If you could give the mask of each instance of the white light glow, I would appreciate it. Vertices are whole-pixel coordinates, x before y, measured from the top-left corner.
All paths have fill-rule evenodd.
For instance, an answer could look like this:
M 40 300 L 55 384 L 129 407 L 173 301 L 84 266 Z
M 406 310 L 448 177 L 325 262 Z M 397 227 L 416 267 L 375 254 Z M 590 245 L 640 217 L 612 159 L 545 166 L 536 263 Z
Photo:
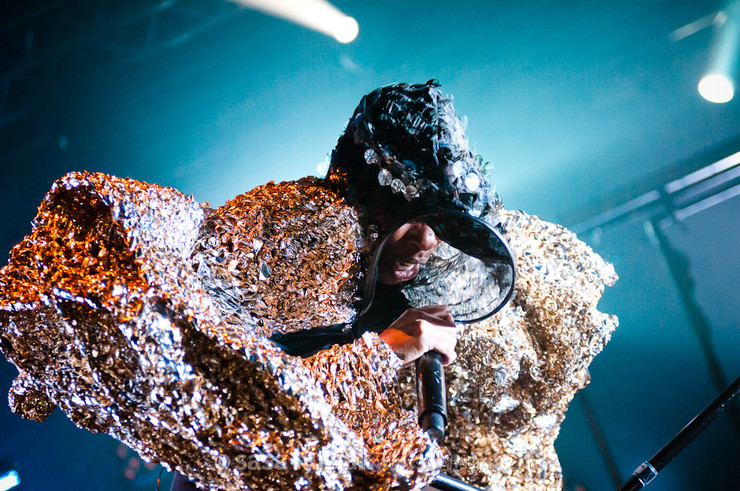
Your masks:
M 345 16 L 342 20 L 338 21 L 334 33 L 335 39 L 341 43 L 346 44 L 354 40 L 357 36 L 359 32 L 359 26 L 357 22 L 353 17 Z
M 317 166 L 317 177 L 324 178 L 328 172 L 328 171 L 330 167 L 330 162 L 328 157 L 324 161 L 320 162 Z
M 333 37 L 341 43 L 348 43 L 354 40 L 359 32 L 359 25 L 355 19 L 344 14 L 325 0 L 231 0 L 240 4 L 318 31 Z
M 733 82 L 726 75 L 714 73 L 715 74 L 708 74 L 701 79 L 698 85 L 698 90 L 702 97 L 711 102 L 716 103 L 725 103 L 731 100 L 734 96 L 734 91 Z
M 14 469 L 0 476 L 0 491 L 6 491 L 12 489 L 20 484 L 20 478 L 18 474 Z

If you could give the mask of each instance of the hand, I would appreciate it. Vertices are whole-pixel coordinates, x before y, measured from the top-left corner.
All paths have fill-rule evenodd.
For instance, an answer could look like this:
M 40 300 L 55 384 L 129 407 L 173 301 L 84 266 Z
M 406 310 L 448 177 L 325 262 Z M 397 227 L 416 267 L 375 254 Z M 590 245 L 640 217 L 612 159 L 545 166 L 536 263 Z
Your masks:
M 385 341 L 406 365 L 414 361 L 426 352 L 433 350 L 443 355 L 445 366 L 456 359 L 455 347 L 457 339 L 457 329 L 448 306 L 439 305 L 408 309 L 394 322 L 380 334 L 380 338 Z

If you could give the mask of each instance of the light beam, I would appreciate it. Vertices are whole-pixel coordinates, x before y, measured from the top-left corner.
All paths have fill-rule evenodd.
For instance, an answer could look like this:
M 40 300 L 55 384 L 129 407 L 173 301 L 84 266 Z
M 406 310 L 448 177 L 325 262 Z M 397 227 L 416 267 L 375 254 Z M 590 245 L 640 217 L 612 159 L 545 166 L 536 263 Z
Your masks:
M 315 30 L 335 38 L 338 42 L 346 44 L 354 40 L 359 32 L 359 25 L 355 19 L 344 14 L 325 0 L 231 0 L 237 3 Z
M 732 80 L 724 74 L 718 73 L 714 73 L 703 76 L 698 85 L 698 90 L 702 97 L 708 101 L 715 103 L 725 103 L 731 101 L 734 95 L 734 88 Z
M 701 80 L 698 85 L 698 90 L 702 97 L 713 103 L 725 103 L 731 100 L 734 94 L 733 72 L 737 69 L 738 47 L 740 40 L 740 0 L 731 0 L 724 12 L 725 20 L 719 25 L 714 48 L 710 62 L 710 70 Z

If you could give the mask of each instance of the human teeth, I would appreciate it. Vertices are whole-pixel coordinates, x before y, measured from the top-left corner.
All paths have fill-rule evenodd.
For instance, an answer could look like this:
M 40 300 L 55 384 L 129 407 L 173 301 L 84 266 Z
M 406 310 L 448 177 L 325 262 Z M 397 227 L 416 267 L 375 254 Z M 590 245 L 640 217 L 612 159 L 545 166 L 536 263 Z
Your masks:
M 399 264 L 398 270 L 410 270 L 414 267 L 414 263 L 402 263 L 404 264 Z

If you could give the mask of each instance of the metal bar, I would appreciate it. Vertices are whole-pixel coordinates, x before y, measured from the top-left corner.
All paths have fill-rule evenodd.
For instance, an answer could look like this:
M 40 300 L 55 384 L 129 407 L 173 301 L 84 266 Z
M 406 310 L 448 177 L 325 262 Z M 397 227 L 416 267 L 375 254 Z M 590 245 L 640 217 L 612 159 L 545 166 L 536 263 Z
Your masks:
M 717 12 L 713 12 L 679 28 L 674 30 L 668 35 L 672 42 L 677 42 L 715 24 L 717 18 L 722 11 Z
M 660 200 L 661 195 L 658 191 L 652 190 L 611 209 L 601 213 L 590 219 L 571 227 L 573 231 L 577 234 L 608 224 Z
M 676 211 L 675 216 L 677 220 L 683 220 L 702 211 L 706 210 L 736 196 L 740 195 L 740 183 L 719 193 L 714 194 L 702 200 L 682 209 Z
M 691 421 L 662 448 L 647 461 L 639 466 L 627 481 L 619 487 L 617 491 L 632 491 L 640 489 L 652 481 L 663 468 L 715 420 L 740 393 L 740 376 L 716 398 L 713 402 Z
M 569 228 L 579 235 L 622 220 L 631 220 L 637 215 L 647 216 L 650 221 L 657 221 L 692 206 L 696 203 L 707 199 L 711 194 L 724 193 L 723 187 L 727 186 L 740 177 L 740 152 L 736 152 L 713 163 L 653 190 L 644 193 L 619 205 L 600 213 Z M 715 202 L 707 201 L 704 205 L 709 205 Z
M 739 164 L 740 162 L 740 151 L 702 168 L 683 177 L 668 183 L 664 186 L 665 192 L 672 193 L 681 190 L 708 178 L 721 173 Z
M 740 166 L 736 166 L 720 174 L 706 180 L 698 183 L 691 187 L 687 188 L 676 194 L 670 195 L 671 202 L 675 204 L 675 208 L 684 208 L 694 203 L 719 192 L 729 183 L 740 180 Z
M 431 488 L 441 491 L 484 491 L 481 489 L 467 484 L 454 478 L 441 474 L 430 484 Z

